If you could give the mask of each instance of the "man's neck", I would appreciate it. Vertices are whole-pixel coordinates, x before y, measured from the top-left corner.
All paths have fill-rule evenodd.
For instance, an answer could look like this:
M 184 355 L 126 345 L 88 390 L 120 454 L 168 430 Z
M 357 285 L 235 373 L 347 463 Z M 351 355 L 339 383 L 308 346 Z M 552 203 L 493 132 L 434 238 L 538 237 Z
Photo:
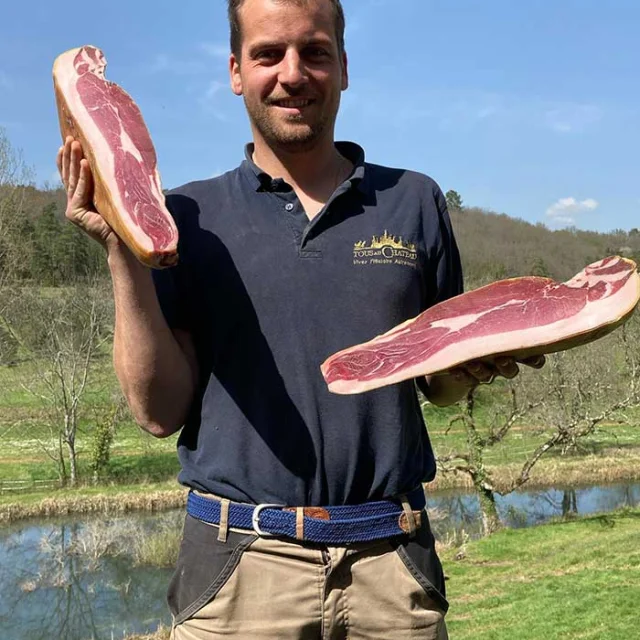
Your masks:
M 345 159 L 337 150 L 332 140 L 320 142 L 313 148 L 306 151 L 291 151 L 269 147 L 262 140 L 256 139 L 254 145 L 253 160 L 257 166 L 273 178 L 282 178 L 293 187 L 312 192 L 321 187 L 328 181 L 334 182 L 336 175 L 343 172 L 347 163 Z

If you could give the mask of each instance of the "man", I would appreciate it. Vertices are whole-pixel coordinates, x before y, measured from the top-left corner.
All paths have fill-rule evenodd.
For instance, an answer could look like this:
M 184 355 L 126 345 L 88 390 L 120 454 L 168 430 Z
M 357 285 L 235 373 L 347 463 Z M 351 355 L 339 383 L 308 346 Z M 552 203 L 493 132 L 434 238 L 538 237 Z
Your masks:
M 334 143 L 334 127 L 341 95 L 348 85 L 348 64 L 343 42 L 344 18 L 339 0 L 230 0 L 231 47 L 230 68 L 231 89 L 246 102 L 253 140 L 240 167 L 216 179 L 191 183 L 171 192 L 166 201 L 180 229 L 180 265 L 154 274 L 138 262 L 91 207 L 91 174 L 79 144 L 68 139 L 58 155 L 58 164 L 69 195 L 67 216 L 106 246 L 116 305 L 114 366 L 136 421 L 149 432 L 162 438 L 182 429 L 179 440 L 180 481 L 191 488 L 180 560 L 169 590 L 174 639 L 235 638 L 367 639 L 446 638 L 444 580 L 424 506 L 423 482 L 434 478 L 435 464 L 413 381 L 358 395 L 330 395 L 318 367 L 332 352 L 369 339 L 462 290 L 459 256 L 441 190 L 426 175 L 365 164 L 363 150 L 353 143 Z M 459 400 L 473 385 L 519 372 L 516 362 L 508 358 L 492 367 L 476 364 L 438 378 L 418 381 L 431 402 L 442 406 Z M 392 249 L 402 250 L 402 261 L 387 258 Z

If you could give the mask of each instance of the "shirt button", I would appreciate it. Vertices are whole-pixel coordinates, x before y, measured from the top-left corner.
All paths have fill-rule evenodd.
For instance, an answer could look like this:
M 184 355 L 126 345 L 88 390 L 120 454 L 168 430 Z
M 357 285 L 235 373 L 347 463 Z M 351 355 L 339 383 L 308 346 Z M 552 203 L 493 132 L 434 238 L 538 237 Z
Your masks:
M 294 205 L 292 203 L 288 203 L 285 205 L 285 209 L 288 211 L 292 211 L 294 209 Z

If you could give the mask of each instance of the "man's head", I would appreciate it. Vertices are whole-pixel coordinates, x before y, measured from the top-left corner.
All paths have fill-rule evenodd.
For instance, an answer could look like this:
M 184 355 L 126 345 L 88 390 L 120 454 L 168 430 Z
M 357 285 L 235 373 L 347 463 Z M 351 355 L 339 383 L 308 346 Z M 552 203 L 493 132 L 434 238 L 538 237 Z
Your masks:
M 228 15 L 230 30 L 230 48 L 232 53 L 239 59 L 240 53 L 242 41 L 242 32 L 239 11 L 246 0 L 228 0 Z M 334 14 L 335 26 L 335 33 L 341 55 L 345 49 L 344 44 L 345 18 L 343 8 L 340 0 L 328 0 L 331 6 Z M 287 3 L 301 5 L 307 4 L 309 0 L 282 0 L 283 4 Z
M 312 149 L 318 142 L 332 138 L 342 90 L 348 87 L 347 62 L 344 47 L 344 16 L 339 0 L 228 0 L 231 31 L 230 75 L 233 92 L 244 97 L 256 143 L 265 142 L 269 147 L 295 151 Z

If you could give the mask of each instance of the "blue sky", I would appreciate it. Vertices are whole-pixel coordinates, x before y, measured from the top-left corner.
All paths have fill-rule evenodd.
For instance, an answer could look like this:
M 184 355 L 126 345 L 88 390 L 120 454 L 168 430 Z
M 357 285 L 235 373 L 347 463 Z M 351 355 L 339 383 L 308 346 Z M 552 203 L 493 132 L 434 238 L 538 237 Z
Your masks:
M 429 173 L 444 190 L 456 189 L 467 203 L 557 228 L 569 225 L 601 231 L 640 226 L 640 86 L 637 69 L 640 62 L 640 2 L 633 0 L 450 0 L 343 0 L 347 19 L 346 45 L 350 63 L 350 87 L 344 94 L 335 137 L 362 143 L 370 161 Z M 55 179 L 54 156 L 60 140 L 51 81 L 53 59 L 66 49 L 90 43 L 102 48 L 108 60 L 107 77 L 123 86 L 139 104 L 154 140 L 165 188 L 218 174 L 238 164 L 250 134 L 242 100 L 230 93 L 227 74 L 228 34 L 225 0 L 154 1 L 86 3 L 72 7 L 44 0 L 4 3 L 0 25 L 0 123 L 14 146 L 21 149 L 40 183 Z

